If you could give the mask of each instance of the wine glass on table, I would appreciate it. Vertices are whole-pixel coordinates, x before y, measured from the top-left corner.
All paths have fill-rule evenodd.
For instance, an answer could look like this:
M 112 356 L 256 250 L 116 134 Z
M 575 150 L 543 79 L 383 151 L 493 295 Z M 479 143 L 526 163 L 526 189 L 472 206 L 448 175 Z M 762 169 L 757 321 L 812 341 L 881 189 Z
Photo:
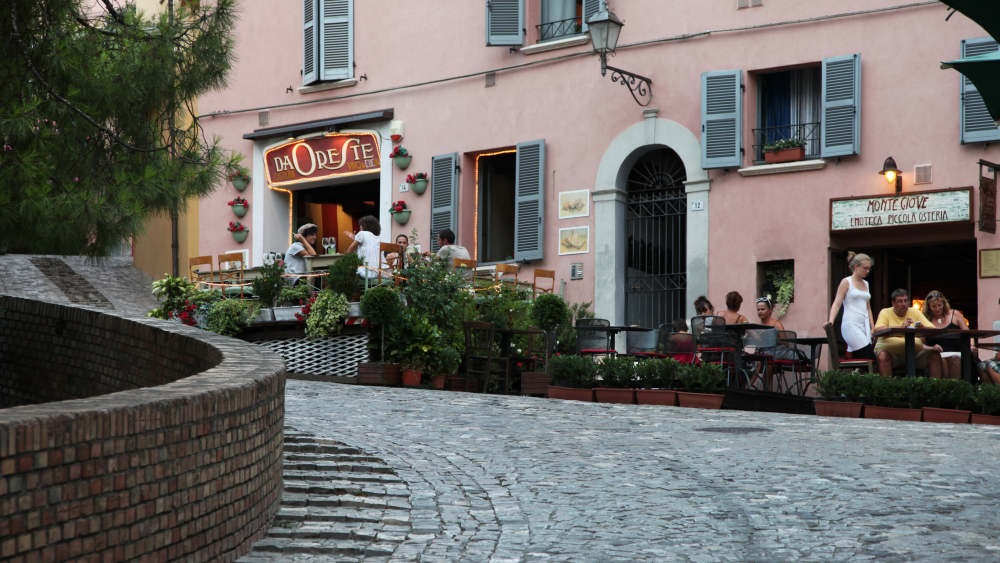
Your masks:
M 330 246 L 330 241 L 329 237 L 325 237 L 323 238 L 322 239 L 322 245 L 324 249 L 324 254 L 327 254 Z

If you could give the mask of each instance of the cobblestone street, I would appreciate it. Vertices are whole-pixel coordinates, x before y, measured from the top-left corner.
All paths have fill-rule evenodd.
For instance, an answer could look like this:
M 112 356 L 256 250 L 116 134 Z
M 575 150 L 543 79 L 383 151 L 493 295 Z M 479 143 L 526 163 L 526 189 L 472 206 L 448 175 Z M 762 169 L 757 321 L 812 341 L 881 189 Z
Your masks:
M 1000 555 L 997 461 L 1000 427 L 859 420 L 679 408 L 589 404 L 561 401 L 288 381 L 286 426 L 291 434 L 307 434 L 353 446 L 383 460 L 409 489 L 408 534 L 401 515 L 392 520 L 388 540 L 372 553 L 326 558 L 305 553 L 298 560 L 325 561 L 601 561 L 996 561 Z

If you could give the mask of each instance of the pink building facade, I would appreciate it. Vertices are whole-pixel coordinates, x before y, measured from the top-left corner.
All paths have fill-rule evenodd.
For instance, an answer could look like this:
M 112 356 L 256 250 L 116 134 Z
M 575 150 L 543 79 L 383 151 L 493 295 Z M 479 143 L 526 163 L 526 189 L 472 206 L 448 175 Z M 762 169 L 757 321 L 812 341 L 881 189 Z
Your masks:
M 998 278 L 981 277 L 979 251 L 1000 247 L 997 235 L 980 229 L 980 175 L 994 174 L 978 161 L 1000 161 L 998 128 L 983 122 L 979 100 L 956 72 L 939 70 L 940 62 L 996 48 L 979 26 L 933 2 L 902 5 L 891 0 L 798 1 L 794 0 L 633 0 L 608 3 L 625 24 L 611 65 L 651 78 L 652 101 L 642 108 L 622 85 L 602 76 L 582 19 L 600 9 L 592 0 L 508 0 L 382 4 L 349 0 L 306 0 L 295 3 L 246 3 L 237 39 L 239 59 L 227 89 L 200 99 L 205 130 L 246 155 L 252 178 L 246 242 L 237 244 L 227 231 L 231 186 L 200 202 L 201 254 L 247 249 L 253 266 L 265 252 L 285 252 L 292 229 L 306 219 L 322 224 L 323 236 L 350 229 L 363 212 L 379 217 L 384 242 L 415 229 L 426 251 L 439 227 L 451 227 L 480 264 L 517 263 L 520 278 L 531 280 L 534 269 L 555 270 L 555 290 L 571 302 L 594 301 L 597 315 L 618 324 L 656 325 L 693 314 L 693 299 L 706 294 L 721 311 L 726 293 L 735 289 L 745 298 L 741 313 L 754 320 L 754 297 L 776 292 L 767 273 L 781 267 L 794 273 L 794 301 L 781 321 L 801 335 L 821 336 L 847 250 L 864 251 L 876 258 L 871 280 L 874 306 L 887 306 L 888 292 L 903 286 L 917 299 L 933 289 L 942 290 L 970 321 L 985 329 L 1000 317 Z M 378 162 L 347 176 L 269 186 L 264 153 L 275 146 L 333 134 L 374 134 Z M 784 138 L 801 138 L 805 145 L 802 160 L 765 164 L 762 144 Z M 902 196 L 878 173 L 891 155 L 902 172 Z M 400 192 L 408 174 L 425 171 L 431 179 L 427 193 Z M 403 199 L 412 215 L 404 226 L 393 221 L 388 207 Z M 392 163 L 389 153 L 401 145 L 413 156 L 405 172 Z M 395 121 L 404 125 L 400 142 L 391 141 Z

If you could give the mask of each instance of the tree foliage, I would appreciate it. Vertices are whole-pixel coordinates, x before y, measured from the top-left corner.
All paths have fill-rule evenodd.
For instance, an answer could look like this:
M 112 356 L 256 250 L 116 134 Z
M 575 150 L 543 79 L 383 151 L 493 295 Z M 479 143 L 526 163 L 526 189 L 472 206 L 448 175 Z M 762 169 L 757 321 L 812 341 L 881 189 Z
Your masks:
M 176 13 L 142 15 L 129 0 L 0 0 L 0 207 L 0 243 L 22 252 L 105 255 L 142 231 L 145 222 L 156 214 L 182 214 L 189 199 L 208 195 L 238 166 L 241 156 L 227 153 L 216 139 L 206 140 L 192 101 L 210 91 L 224 87 L 235 58 L 233 32 L 237 19 L 235 0 L 178 2 Z

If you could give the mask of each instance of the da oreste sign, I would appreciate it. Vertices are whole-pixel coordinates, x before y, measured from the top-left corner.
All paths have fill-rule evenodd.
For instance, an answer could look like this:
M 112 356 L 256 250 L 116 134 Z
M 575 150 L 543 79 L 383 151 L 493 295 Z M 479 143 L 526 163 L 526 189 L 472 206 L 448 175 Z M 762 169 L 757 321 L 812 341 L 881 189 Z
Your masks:
M 373 172 L 380 170 L 380 154 L 377 134 L 369 133 L 330 133 L 323 136 L 290 141 L 264 151 L 264 163 L 267 182 L 271 185 L 277 186 Z
M 971 221 L 972 195 L 971 187 L 937 191 L 919 192 L 889 196 L 835 199 L 831 199 L 831 231 L 842 231 L 856 229 L 875 228 L 966 221 Z

